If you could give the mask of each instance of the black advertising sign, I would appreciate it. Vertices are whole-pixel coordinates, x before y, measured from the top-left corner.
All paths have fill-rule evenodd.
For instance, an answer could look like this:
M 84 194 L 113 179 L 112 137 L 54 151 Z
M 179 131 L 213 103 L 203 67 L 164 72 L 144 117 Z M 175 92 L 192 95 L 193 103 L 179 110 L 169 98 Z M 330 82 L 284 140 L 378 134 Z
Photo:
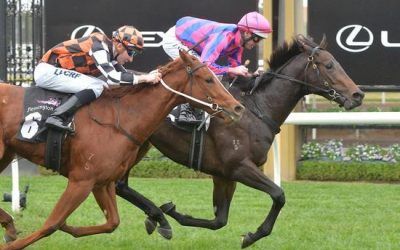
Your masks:
M 371 0 L 308 0 L 308 28 L 310 36 L 319 41 L 325 33 L 328 39 L 328 49 L 341 64 L 348 74 L 357 84 L 368 85 L 400 85 L 400 21 L 399 17 L 400 1 L 396 0 L 385 0 L 381 1 Z
M 160 65 L 165 64 L 169 59 L 165 53 L 161 46 L 163 35 L 170 27 L 174 26 L 178 19 L 185 16 L 193 16 L 226 23 L 237 23 L 243 15 L 249 12 L 258 10 L 258 0 L 209 0 L 195 1 L 173 0 L 164 1 L 156 0 L 135 1 L 129 0 L 93 0 L 89 1 L 75 0 L 62 1 L 60 0 L 49 0 L 45 2 L 45 48 L 46 50 L 63 41 L 71 39 L 71 37 L 78 38 L 95 31 L 101 31 L 110 37 L 112 32 L 122 25 L 132 25 L 138 28 L 142 32 L 145 42 L 145 53 L 137 56 L 132 64 L 126 67 L 140 71 L 149 71 Z M 251 63 L 251 69 L 255 69 L 257 64 L 256 51 L 244 52 L 243 59 L 250 59 Z

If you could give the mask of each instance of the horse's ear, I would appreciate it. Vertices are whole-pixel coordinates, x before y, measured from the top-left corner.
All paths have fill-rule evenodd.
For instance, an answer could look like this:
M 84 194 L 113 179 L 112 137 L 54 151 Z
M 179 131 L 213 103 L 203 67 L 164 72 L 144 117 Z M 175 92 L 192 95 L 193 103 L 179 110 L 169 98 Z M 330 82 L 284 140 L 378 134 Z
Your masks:
M 319 47 L 323 49 L 326 49 L 328 44 L 327 41 L 326 36 L 327 35 L 323 34 L 323 37 L 320 43 Z
M 179 53 L 181 58 L 185 64 L 190 64 L 191 62 L 190 57 L 188 53 L 189 52 L 187 52 L 183 50 L 179 50 Z
M 310 49 L 310 47 L 311 46 L 307 45 L 307 38 L 305 38 L 302 34 L 298 34 L 295 38 L 295 40 L 299 47 L 301 51 L 306 51 Z

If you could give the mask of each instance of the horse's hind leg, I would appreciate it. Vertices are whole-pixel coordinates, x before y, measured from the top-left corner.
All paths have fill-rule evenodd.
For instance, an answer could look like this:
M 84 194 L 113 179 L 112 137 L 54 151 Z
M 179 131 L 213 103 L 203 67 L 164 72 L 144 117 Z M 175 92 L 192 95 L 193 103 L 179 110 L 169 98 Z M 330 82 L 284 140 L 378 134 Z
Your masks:
M 117 182 L 116 187 L 116 191 L 117 195 L 123 198 L 128 201 L 135 206 L 142 210 L 148 217 L 145 222 L 146 230 L 148 234 L 152 234 L 156 228 L 158 222 L 160 226 L 157 230 L 164 238 L 168 239 L 172 239 L 172 230 L 161 209 L 157 207 L 154 203 L 139 193 L 128 186 L 129 171 L 128 170 L 123 178 Z M 150 150 L 151 146 L 150 142 L 146 140 L 140 148 L 135 162 L 133 165 L 136 165 L 146 154 Z
M 111 183 L 106 186 L 94 189 L 93 192 L 95 198 L 99 206 L 104 214 L 106 218 L 106 223 L 101 225 L 92 226 L 84 227 L 75 227 L 65 224 L 59 229 L 74 236 L 75 237 L 79 237 L 96 234 L 103 233 L 110 233 L 114 231 L 118 226 L 120 221 L 119 218 L 117 207 L 115 191 L 115 183 Z
M 5 229 L 4 241 L 9 242 L 15 240 L 17 236 L 16 233 L 16 229 L 14 225 L 13 219 L 8 213 L 1 209 L 0 210 L 0 222 L 1 226 Z M 4 149 L 4 145 L 1 141 L 0 146 L 0 172 L 1 172 L 10 164 L 13 159 L 15 155 L 13 152 L 8 151 Z
M 57 203 L 55 207 L 50 215 L 44 224 L 41 228 L 25 238 L 19 239 L 8 244 L 4 246 L 4 249 L 10 250 L 11 249 L 22 249 L 35 242 L 42 238 L 50 235 L 61 227 L 64 223 L 67 218 L 89 195 L 93 188 L 93 181 L 83 181 L 77 182 L 69 181 L 66 189 Z
M 213 201 L 215 218 L 211 220 L 195 218 L 189 215 L 179 213 L 175 210 L 175 206 L 172 202 L 164 204 L 161 207 L 164 212 L 165 213 L 172 217 L 182 225 L 185 226 L 200 227 L 215 230 L 219 229 L 223 227 L 227 224 L 228 217 L 230 204 L 236 187 L 236 182 L 213 176 L 214 185 L 213 196 Z

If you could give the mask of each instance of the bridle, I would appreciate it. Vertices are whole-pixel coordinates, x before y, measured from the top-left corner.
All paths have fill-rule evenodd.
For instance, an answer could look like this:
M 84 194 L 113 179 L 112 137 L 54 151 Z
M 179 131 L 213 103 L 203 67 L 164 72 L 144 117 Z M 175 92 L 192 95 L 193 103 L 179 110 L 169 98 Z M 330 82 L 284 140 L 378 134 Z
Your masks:
M 332 101 L 336 99 L 341 97 L 331 85 L 328 81 L 322 78 L 317 64 L 315 61 L 315 55 L 318 51 L 323 49 L 318 46 L 312 49 L 311 54 L 307 58 L 307 63 L 304 70 L 305 79 L 302 81 L 290 76 L 285 75 L 280 73 L 285 67 L 293 61 L 297 57 L 294 57 L 289 60 L 274 72 L 275 71 L 270 70 L 259 76 L 255 79 L 255 83 L 251 90 L 246 93 L 242 93 L 242 95 L 252 95 L 259 85 L 262 80 L 264 75 L 269 75 L 273 78 L 279 78 L 288 80 L 291 82 L 298 83 L 304 85 L 307 89 L 307 91 L 311 93 L 310 88 L 316 89 L 318 91 L 328 94 Z M 274 133 L 276 134 L 280 132 L 280 126 L 266 114 L 262 114 L 258 111 L 250 109 L 249 110 L 265 123 L 269 125 Z M 309 69 L 310 65 L 316 73 L 318 80 L 324 87 L 316 86 L 307 82 L 307 70 Z
M 316 62 L 315 61 L 315 54 L 319 51 L 324 49 L 317 46 L 312 49 L 311 54 L 307 58 L 307 63 L 304 70 L 304 74 L 305 78 L 304 81 L 299 80 L 293 77 L 281 74 L 279 73 L 296 57 L 294 57 L 288 61 L 283 65 L 275 72 L 270 70 L 264 73 L 275 77 L 288 80 L 292 82 L 298 83 L 306 86 L 308 90 L 311 88 L 315 89 L 320 92 L 328 94 L 329 97 L 331 97 L 331 101 L 341 97 L 341 96 L 332 86 L 327 80 L 321 77 L 320 71 Z M 307 70 L 309 69 L 310 65 L 315 72 L 317 76 L 318 81 L 325 87 L 316 86 L 307 82 Z M 253 87 L 248 94 L 252 94 L 258 86 L 261 80 L 262 76 L 261 74 L 255 81 L 255 83 Z
M 321 88 L 317 86 L 311 86 L 314 88 L 321 91 L 326 93 L 330 96 L 332 101 L 341 96 L 341 95 L 337 93 L 337 92 L 326 79 L 322 78 L 317 64 L 314 59 L 315 54 L 320 50 L 324 50 L 318 46 L 312 49 L 311 54 L 312 55 L 308 56 L 308 61 L 304 71 L 305 81 L 306 83 L 307 81 L 307 75 L 306 73 L 309 66 L 310 65 L 312 65 L 312 67 L 315 71 L 317 75 L 318 82 L 319 82 L 323 83 L 321 84 L 327 88 L 325 89 Z
M 178 95 L 185 97 L 185 98 L 193 101 L 208 107 L 212 110 L 218 112 L 223 111 L 223 110 L 217 103 L 213 103 L 213 99 L 210 95 L 204 94 L 209 102 L 206 102 L 198 99 L 194 97 L 178 91 L 173 89 L 162 79 L 160 81 L 163 86 L 168 90 Z M 194 73 L 195 72 L 201 68 L 207 66 L 206 64 L 202 63 L 201 63 L 193 68 L 189 66 L 186 66 L 186 72 L 188 73 L 189 77 L 189 82 L 192 90 L 193 83 Z

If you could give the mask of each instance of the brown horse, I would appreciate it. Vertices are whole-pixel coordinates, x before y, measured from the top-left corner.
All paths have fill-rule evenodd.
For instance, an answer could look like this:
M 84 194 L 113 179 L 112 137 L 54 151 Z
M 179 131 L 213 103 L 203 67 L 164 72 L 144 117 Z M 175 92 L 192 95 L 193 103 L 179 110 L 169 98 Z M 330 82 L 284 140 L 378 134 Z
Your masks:
M 319 46 L 308 39 L 299 35 L 290 47 L 286 44 L 274 51 L 269 62 L 272 72 L 267 72 L 257 79 L 239 79 L 230 90 L 233 95 L 245 105 L 246 109 L 242 119 L 238 122 L 226 127 L 217 119 L 212 121 L 204 139 L 204 151 L 201 168 L 202 172 L 212 175 L 214 184 L 213 203 L 215 218 L 211 219 L 195 218 L 191 216 L 177 211 L 173 202 L 162 205 L 160 209 L 147 199 L 128 187 L 128 172 L 123 181 L 118 182 L 116 193 L 144 211 L 150 217 L 146 220 L 147 230 L 151 234 L 158 222 L 161 228 L 167 223 L 162 216 L 163 212 L 177 220 L 180 225 L 206 228 L 215 230 L 227 225 L 230 204 L 238 182 L 266 193 L 272 198 L 273 204 L 267 216 L 255 233 L 247 233 L 243 238 L 242 247 L 246 247 L 271 233 L 276 219 L 285 202 L 285 196 L 283 190 L 263 174 L 259 167 L 265 163 L 267 159 L 266 155 L 276 134 L 283 123 L 297 103 L 305 95 L 314 93 L 336 102 L 347 110 L 361 105 L 364 95 L 335 59 L 326 49 L 326 44 L 324 38 Z M 171 159 L 183 165 L 189 166 L 189 156 L 192 134 L 188 132 L 177 128 L 168 121 L 164 121 L 160 128 L 148 140 L 165 155 Z M 141 148 L 141 156 L 148 149 L 149 143 Z
M 76 134 L 67 138 L 64 144 L 63 151 L 61 174 L 68 178 L 68 185 L 49 217 L 41 228 L 25 238 L 18 239 L 3 246 L 4 249 L 21 249 L 50 234 L 59 229 L 76 237 L 111 232 L 118 226 L 119 222 L 115 193 L 115 181 L 121 178 L 136 160 L 140 145 L 154 132 L 174 106 L 188 101 L 197 106 L 209 112 L 222 111 L 217 114 L 227 122 L 234 120 L 239 120 L 244 110 L 243 106 L 225 89 L 221 83 L 209 69 L 197 59 L 184 52 L 180 52 L 180 58 L 160 68 L 165 83 L 169 85 L 170 90 L 161 84 L 151 86 L 121 87 L 107 92 L 100 98 L 88 106 L 83 107 L 75 115 Z M 44 144 L 33 144 L 17 140 L 16 135 L 22 118 L 24 89 L 3 83 L 0 87 L 0 98 L 1 102 L 0 113 L 0 156 L 1 160 L 0 170 L 4 169 L 11 161 L 15 154 L 19 155 L 35 163 L 43 165 L 45 148 Z M 83 227 L 73 227 L 66 224 L 66 219 L 86 198 L 92 192 L 107 221 L 102 225 Z M 175 94 L 171 89 L 181 92 L 205 102 L 210 103 L 210 108 L 196 102 Z M 11 239 L 15 238 L 10 218 L 1 221 Z

